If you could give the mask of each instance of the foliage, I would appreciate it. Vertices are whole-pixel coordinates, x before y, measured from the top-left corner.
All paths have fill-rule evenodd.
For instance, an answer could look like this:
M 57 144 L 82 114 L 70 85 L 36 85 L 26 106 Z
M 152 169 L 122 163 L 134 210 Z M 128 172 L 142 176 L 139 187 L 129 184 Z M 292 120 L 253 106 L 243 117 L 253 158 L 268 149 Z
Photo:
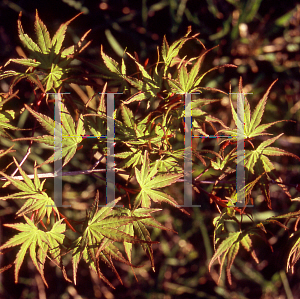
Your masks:
M 160 210 L 150 207 L 155 204 L 166 203 L 186 214 L 190 214 L 179 206 L 180 195 L 175 199 L 168 193 L 173 189 L 168 187 L 182 186 L 184 150 L 177 145 L 183 140 L 185 112 L 184 93 L 201 93 L 208 88 L 201 86 L 203 78 L 210 72 L 225 67 L 236 68 L 231 64 L 219 65 L 201 73 L 205 55 L 211 50 L 206 50 L 198 57 L 177 59 L 183 46 L 190 41 L 200 42 L 195 35 L 190 36 L 191 27 L 184 37 L 169 45 L 165 37 L 156 62 L 152 67 L 147 67 L 148 62 L 142 64 L 138 57 L 125 52 L 120 64 L 101 50 L 102 63 L 82 60 L 92 70 L 75 69 L 71 65 L 86 46 L 81 46 L 87 32 L 75 46 L 63 50 L 62 45 L 68 25 L 76 17 L 61 25 L 51 40 L 48 30 L 36 12 L 35 25 L 37 44 L 24 31 L 19 18 L 18 22 L 19 38 L 30 54 L 31 58 L 10 59 L 5 66 L 12 62 L 28 67 L 24 72 L 1 69 L 0 79 L 12 78 L 9 92 L 0 96 L 0 136 L 12 142 L 30 141 L 28 154 L 20 164 L 13 158 L 21 177 L 15 178 L 7 173 L 8 165 L 0 173 L 7 182 L 1 188 L 5 189 L 10 182 L 20 192 L 2 196 L 1 200 L 26 200 L 15 216 L 24 218 L 26 223 L 4 224 L 20 231 L 0 247 L 1 251 L 20 245 L 15 261 L 15 282 L 18 282 L 19 272 L 27 250 L 34 265 L 40 273 L 45 284 L 44 266 L 47 257 L 62 270 L 65 280 L 70 281 L 63 263 L 64 257 L 70 253 L 73 267 L 73 283 L 77 282 L 76 276 L 81 258 L 104 281 L 113 288 L 112 284 L 100 270 L 100 261 L 104 262 L 121 279 L 112 261 L 114 259 L 132 267 L 132 244 L 139 244 L 148 256 L 153 270 L 155 266 L 152 244 L 158 243 L 152 240 L 147 226 L 170 231 L 149 214 Z M 67 95 L 62 95 L 62 149 L 63 167 L 73 166 L 74 156 L 85 144 L 86 134 L 89 130 L 99 139 L 95 144 L 89 143 L 92 154 L 100 153 L 101 158 L 88 170 L 80 170 L 86 175 L 106 171 L 97 167 L 108 151 L 103 138 L 106 134 L 107 120 L 104 96 L 98 97 L 98 92 L 110 91 L 124 93 L 115 102 L 116 108 L 114 112 L 115 126 L 116 157 L 119 161 L 116 167 L 116 176 L 126 175 L 126 183 L 116 183 L 118 197 L 114 201 L 99 209 L 99 191 L 94 196 L 94 202 L 84 220 L 79 221 L 80 229 L 71 225 L 73 219 L 63 215 L 52 198 L 43 188 L 49 177 L 38 174 L 37 170 L 54 161 L 54 154 L 41 163 L 35 161 L 33 177 L 25 173 L 22 166 L 37 142 L 45 148 L 54 149 L 55 119 L 37 110 L 43 104 L 53 111 L 52 101 L 42 102 L 48 91 L 63 92 L 70 90 L 71 82 L 79 84 L 82 93 L 87 93 L 88 101 L 83 103 Z M 258 236 L 268 243 L 266 226 L 274 223 L 286 229 L 279 219 L 299 219 L 299 211 L 268 218 L 258 223 L 254 222 L 242 229 L 243 217 L 251 217 L 250 211 L 245 207 L 241 209 L 235 206 L 237 199 L 234 183 L 229 182 L 226 195 L 217 196 L 218 182 L 235 173 L 237 163 L 235 145 L 238 130 L 229 128 L 219 119 L 206 112 L 203 107 L 219 101 L 215 99 L 198 98 L 192 99 L 193 135 L 209 136 L 208 124 L 215 132 L 214 138 L 226 133 L 232 139 L 221 142 L 219 151 L 208 149 L 193 149 L 193 161 L 203 171 L 197 178 L 193 178 L 193 186 L 196 192 L 206 194 L 215 204 L 221 215 L 214 219 L 214 253 L 209 264 L 209 270 L 217 259 L 220 265 L 220 279 L 223 265 L 227 256 L 227 282 L 232 283 L 230 270 L 241 247 L 245 248 L 258 263 L 253 237 Z M 244 138 L 250 148 L 245 150 L 246 185 L 245 190 L 246 204 L 253 201 L 252 195 L 260 188 L 268 206 L 272 209 L 269 186 L 270 182 L 284 183 L 274 172 L 275 168 L 268 156 L 288 156 L 300 160 L 298 156 L 276 147 L 270 147 L 282 134 L 263 141 L 258 137 L 270 134 L 264 131 L 279 121 L 261 125 L 268 96 L 274 81 L 251 113 L 247 98 L 244 104 Z M 20 129 L 11 124 L 14 119 L 24 115 L 3 107 L 17 95 L 12 91 L 22 79 L 31 81 L 36 96 L 34 106 L 25 103 L 26 112 L 33 117 L 35 125 L 31 136 L 14 138 L 6 131 Z M 293 245 L 288 254 L 287 269 L 293 269 L 299 257 L 299 233 L 292 234 Z M 202 174 L 211 169 L 215 170 L 216 182 L 210 192 L 200 187 Z M 0 152 L 0 158 L 13 156 L 13 147 Z M 130 74 L 127 65 L 128 60 L 133 62 L 138 72 Z M 34 134 L 37 123 L 50 135 Z M 238 127 L 238 118 L 230 98 L 233 121 Z M 227 223 L 232 221 L 238 226 L 234 231 L 229 231 Z M 240 81 L 238 93 L 243 94 L 242 79 Z M 114 207 L 117 202 L 129 207 Z M 286 194 L 292 198 L 287 188 L 282 187 Z M 98 84 L 100 78 L 109 84 Z M 213 122 L 222 127 L 218 132 Z M 228 153 L 224 152 L 228 146 L 233 147 Z M 66 225 L 73 232 L 67 235 Z M 223 92 L 215 88 L 209 88 L 214 92 Z M 100 182 L 106 179 L 98 176 Z M 47 177 L 41 182 L 40 177 Z M 8 265 L 0 271 L 8 269 Z

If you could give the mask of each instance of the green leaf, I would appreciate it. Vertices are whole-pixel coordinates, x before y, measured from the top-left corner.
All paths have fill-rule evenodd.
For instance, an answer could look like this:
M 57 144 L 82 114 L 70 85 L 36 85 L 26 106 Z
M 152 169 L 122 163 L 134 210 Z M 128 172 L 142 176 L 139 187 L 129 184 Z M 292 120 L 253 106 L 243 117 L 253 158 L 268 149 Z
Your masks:
M 264 148 L 262 152 L 264 155 L 273 156 L 290 156 L 298 160 L 300 160 L 300 158 L 296 155 L 292 153 L 286 151 L 282 149 L 274 147 L 266 147 L 268 148 Z
M 204 56 L 202 54 L 198 59 L 197 61 L 192 68 L 189 74 L 187 84 L 187 90 L 191 90 L 193 88 L 196 77 L 198 75 L 201 65 L 202 61 Z
M 238 253 L 241 243 L 245 249 L 249 252 L 251 251 L 252 256 L 258 264 L 258 260 L 252 247 L 252 243 L 249 235 L 256 235 L 260 236 L 260 234 L 256 232 L 257 228 L 251 228 L 242 232 L 241 231 L 235 232 L 231 232 L 227 233 L 224 229 L 224 222 L 225 218 L 230 219 L 231 217 L 228 218 L 228 215 L 224 214 L 222 215 L 226 217 L 221 221 L 216 222 L 215 227 L 215 236 L 222 236 L 223 240 L 221 242 L 219 237 L 219 244 L 209 264 L 209 272 L 212 265 L 218 258 L 220 265 L 220 269 L 219 281 L 221 277 L 222 267 L 224 263 L 226 255 L 227 257 L 227 263 L 226 272 L 229 284 L 232 284 L 230 269 Z
M 10 137 L 10 135 L 4 130 L 6 129 L 10 129 L 14 130 L 19 129 L 9 123 L 14 119 L 15 115 L 15 112 L 11 110 L 7 110 L 5 111 L 0 111 L 0 136 L 3 137 Z
M 48 220 L 50 219 L 50 215 L 54 212 L 59 215 L 57 208 L 54 202 L 46 193 L 42 191 L 43 186 L 45 181 L 41 184 L 37 174 L 37 170 L 35 167 L 34 174 L 34 182 L 31 181 L 26 173 L 22 169 L 19 165 L 15 158 L 13 157 L 18 169 L 24 180 L 24 182 L 12 178 L 1 172 L 0 174 L 7 178 L 14 186 L 23 192 L 14 193 L 4 197 L 0 197 L 0 199 L 4 200 L 9 199 L 27 199 L 23 206 L 17 211 L 16 216 L 23 216 L 28 213 L 32 213 L 35 212 L 34 217 L 35 223 L 39 222 L 47 215 Z
M 230 248 L 227 254 L 227 263 L 226 272 L 229 284 L 232 285 L 231 274 L 230 270 L 236 256 L 238 252 L 240 247 L 240 243 L 236 242 L 238 243 L 234 243 Z
M 146 188 L 160 188 L 168 186 L 174 183 L 181 177 L 182 177 L 182 174 L 162 174 L 164 175 L 159 175 L 154 178 L 145 185 Z M 149 175 L 148 177 L 150 178 L 151 176 Z
M 44 115 L 40 113 L 35 111 L 32 109 L 26 104 L 24 104 L 26 108 L 39 122 L 44 128 L 47 132 L 49 132 L 53 134 L 54 130 L 54 127 L 55 121 L 49 117 Z
M 65 35 L 67 28 L 68 25 L 76 18 L 80 15 L 82 14 L 82 12 L 78 14 L 70 20 L 65 23 L 61 25 L 53 37 L 51 45 L 54 49 L 55 54 L 58 54 L 60 51 L 62 46 L 63 40 L 64 42 Z
M 148 256 L 150 260 L 153 271 L 154 271 L 154 264 L 153 251 L 151 243 L 151 239 L 149 231 L 146 229 L 145 225 L 141 222 L 134 222 L 133 225 L 135 231 L 138 238 L 144 241 L 145 241 L 145 243 L 141 243 L 141 245 Z
M 38 40 L 38 44 L 43 53 L 45 53 L 49 52 L 51 45 L 51 41 L 49 33 L 46 27 L 39 17 L 38 15 L 38 11 L 36 10 L 35 29 Z
M 124 123 L 128 128 L 134 130 L 134 125 L 135 125 L 133 112 L 126 106 L 125 105 L 121 105 L 121 111 Z
M 273 143 L 283 135 L 285 133 L 281 133 L 281 134 L 269 139 L 268 139 L 260 144 L 257 148 L 257 150 L 256 148 L 257 152 L 262 153 L 267 147 L 269 145 Z
M 256 107 L 253 113 L 249 130 L 252 131 L 258 126 L 261 121 L 264 110 L 269 92 L 272 87 L 277 81 L 279 79 L 276 79 L 270 86 L 265 94 Z
M 78 80 L 81 82 L 80 79 L 72 79 L 72 77 L 75 73 L 77 78 L 81 69 L 72 66 L 68 67 L 78 54 L 84 50 L 91 42 L 87 42 L 83 47 L 82 43 L 86 36 L 90 31 L 86 32 L 76 45 L 74 45 L 64 50 L 61 49 L 67 27 L 68 24 L 79 15 L 79 14 L 66 23 L 62 24 L 55 34 L 52 40 L 46 27 L 39 17 L 37 10 L 34 25 L 37 38 L 37 44 L 26 34 L 25 34 L 20 21 L 22 13 L 19 14 L 18 27 L 19 37 L 24 46 L 30 51 L 31 59 L 10 59 L 7 63 L 13 62 L 24 65 L 29 67 L 25 73 L 20 73 L 9 71 L 3 73 L 1 77 L 15 76 L 15 80 L 12 85 L 13 85 L 21 79 L 23 78 L 27 78 L 39 87 L 44 93 L 52 89 L 60 88 L 62 84 Z
M 162 56 L 164 61 L 168 60 L 167 59 L 168 51 L 169 51 L 169 47 L 168 43 L 166 39 L 166 36 L 164 35 L 162 47 Z
M 187 85 L 188 77 L 187 68 L 183 65 L 182 65 L 179 70 L 179 82 L 181 87 L 183 91 L 188 92 L 189 90 Z
M 118 75 L 118 76 L 122 76 L 123 75 L 121 69 L 120 71 L 119 65 L 115 60 L 108 56 L 103 52 L 103 47 L 101 44 L 101 50 L 100 50 L 102 58 L 105 64 L 110 71 Z
M 83 117 L 80 116 L 76 127 L 75 123 L 72 117 L 63 103 L 61 103 L 61 110 L 62 148 L 62 158 L 66 158 L 64 160 L 63 166 L 67 164 L 72 158 L 75 154 L 79 143 L 82 141 L 82 137 L 85 133 Z M 27 138 L 15 139 L 18 140 L 34 140 L 38 142 L 43 142 L 48 145 L 54 146 L 55 121 L 49 117 L 35 111 L 25 104 L 25 106 L 29 111 L 39 122 L 52 136 L 47 135 L 43 136 Z M 38 166 L 40 167 L 47 163 L 54 161 L 54 154 L 43 163 Z
M 100 278 L 107 282 L 106 278 L 101 274 L 100 276 L 100 271 L 97 260 L 101 258 L 108 262 L 112 268 L 114 268 L 112 262 L 108 260 L 110 255 L 113 258 L 121 261 L 130 265 L 122 256 L 112 244 L 115 241 L 126 243 L 145 243 L 149 244 L 156 243 L 149 240 L 140 239 L 136 237 L 128 230 L 129 234 L 124 232 L 124 227 L 138 220 L 149 218 L 149 216 L 139 217 L 124 215 L 117 215 L 111 210 L 117 201 L 117 200 L 98 210 L 99 193 L 97 193 L 93 207 L 88 215 L 84 225 L 82 236 L 77 239 L 72 246 L 73 250 L 73 258 L 72 256 L 73 264 L 74 280 L 76 284 L 76 273 L 79 262 L 82 256 L 86 262 L 93 264 L 93 267 L 97 272 Z
M 127 52 L 126 53 L 127 55 L 134 60 L 134 61 L 137 65 L 142 74 L 143 77 L 148 79 L 152 81 L 152 77 L 148 74 L 144 67 L 139 63 L 137 61 L 134 57 Z
M 23 27 L 22 27 L 20 19 L 22 15 L 22 12 L 20 12 L 18 22 L 18 29 L 19 37 L 24 46 L 30 50 L 31 52 L 35 52 L 38 57 L 41 57 L 37 54 L 42 52 L 40 48 L 28 35 L 24 33 Z
M 9 59 L 9 61 L 5 64 L 7 65 L 11 62 L 15 62 L 15 63 L 27 66 L 33 67 L 37 67 L 41 65 L 41 62 L 37 61 L 34 60 L 36 59 Z
M 212 264 L 225 253 L 226 254 L 232 246 L 238 239 L 241 233 L 242 232 L 232 232 L 230 233 L 229 233 L 227 238 L 221 242 L 214 254 L 209 264 L 209 271 L 210 271 Z
M 45 281 L 43 272 L 41 272 L 41 269 L 38 264 L 37 257 L 36 258 L 37 252 L 36 247 L 43 247 L 43 243 L 48 243 L 50 247 L 49 241 L 45 232 L 38 229 L 30 219 L 24 216 L 25 220 L 26 220 L 27 224 L 22 223 L 14 224 L 5 224 L 5 226 L 13 228 L 22 232 L 13 237 L 0 247 L 0 251 L 1 250 L 19 245 L 22 245 L 16 257 L 15 264 L 15 283 L 18 283 L 19 271 L 24 259 L 26 253 L 29 249 L 30 256 L 35 266 L 42 276 L 45 284 L 47 285 L 46 281 Z
M 292 234 L 290 238 L 294 238 L 292 247 L 289 252 L 287 262 L 286 271 L 288 272 L 291 268 L 292 275 L 294 272 L 294 267 L 295 265 L 298 261 L 300 257 L 300 242 L 299 231 L 298 231 L 293 234 Z
M 150 169 L 149 164 L 149 158 L 146 151 L 145 151 L 142 164 L 141 171 L 135 168 L 135 172 L 136 178 L 141 188 L 141 190 L 135 199 L 134 204 L 134 209 L 138 208 L 141 205 L 142 208 L 150 208 L 151 202 L 150 198 L 155 202 L 165 202 L 174 206 L 177 207 L 177 202 L 169 195 L 165 193 L 161 192 L 155 189 L 171 185 L 176 182 L 178 178 L 182 177 L 182 174 L 169 174 L 159 175 L 153 178 L 157 173 L 157 169 L 158 163 L 155 163 Z

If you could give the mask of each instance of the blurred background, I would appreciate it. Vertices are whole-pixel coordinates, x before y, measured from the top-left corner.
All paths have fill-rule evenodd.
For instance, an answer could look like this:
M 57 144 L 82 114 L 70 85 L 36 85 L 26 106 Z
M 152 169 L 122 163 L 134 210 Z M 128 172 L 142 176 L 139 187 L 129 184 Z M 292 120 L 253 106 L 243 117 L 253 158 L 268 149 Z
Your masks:
M 65 48 L 77 42 L 87 30 L 92 29 L 87 39 L 93 42 L 80 56 L 100 62 L 100 47 L 102 43 L 105 53 L 119 62 L 125 49 L 130 53 L 136 52 L 142 63 L 149 57 L 149 65 L 157 62 L 157 46 L 161 47 L 163 36 L 166 35 L 169 44 L 186 34 L 188 26 L 192 26 L 192 34 L 200 33 L 199 38 L 208 49 L 219 45 L 206 56 L 203 70 L 226 63 L 236 64 L 238 69 L 221 69 L 206 76 L 203 82 L 204 86 L 218 88 L 229 93 L 229 83 L 236 93 L 240 75 L 246 91 L 251 94 L 248 98 L 252 110 L 274 80 L 279 79 L 271 90 L 262 123 L 267 123 L 279 120 L 291 120 L 295 122 L 281 122 L 267 131 L 273 134 L 285 133 L 275 145 L 300 156 L 300 6 L 296 0 L 281 1 L 261 0 L 131 0 L 84 1 L 62 0 L 34 1 L 30 0 L 10 1 L 0 1 L 0 66 L 4 65 L 10 58 L 17 58 L 22 46 L 18 38 L 17 23 L 19 12 L 22 11 L 22 23 L 25 33 L 34 37 L 35 9 L 53 37 L 60 24 L 69 20 L 80 12 L 84 13 L 69 25 L 64 44 Z M 123 286 L 104 264 L 102 271 L 117 289 L 112 290 L 97 278 L 84 263 L 80 262 L 76 287 L 65 281 L 59 269 L 49 264 L 44 268 L 50 289 L 46 289 L 29 259 L 21 268 L 19 285 L 13 283 L 13 268 L 1 274 L 0 289 L 0 298 L 154 298 L 288 298 L 300 298 L 300 272 L 297 266 L 294 275 L 285 273 L 284 254 L 288 235 L 280 228 L 272 227 L 275 237 L 271 240 L 275 253 L 258 239 L 253 244 L 260 262 L 257 266 L 246 251 L 240 252 L 232 268 L 233 285 L 229 286 L 223 274 L 220 284 L 216 285 L 218 274 L 218 265 L 209 273 L 207 267 L 213 252 L 212 238 L 213 230 L 212 220 L 217 214 L 215 207 L 208 204 L 208 198 L 202 208 L 193 208 L 190 219 L 177 210 L 168 208 L 157 214 L 157 220 L 177 231 L 179 235 L 155 229 L 151 230 L 151 238 L 161 243 L 153 246 L 156 271 L 152 271 L 147 258 L 140 247 L 135 246 L 132 263 L 145 266 L 134 270 L 139 280 L 135 281 L 131 268 L 116 261 L 116 267 L 123 281 Z M 278 186 L 271 186 L 271 195 L 274 202 L 272 212 L 263 204 L 252 210 L 255 217 L 263 219 L 284 211 L 293 211 L 300 207 L 297 202 L 290 203 Z M 285 183 L 296 184 L 300 182 L 300 166 L 290 157 L 274 157 L 275 167 Z M 222 119 L 226 125 L 230 125 L 231 117 L 229 98 L 222 96 L 221 104 L 209 105 L 206 111 Z M 11 218 L 18 208 L 5 202 L 0 204 L 1 223 L 16 222 Z M 75 181 L 68 183 L 73 195 L 79 197 L 83 188 L 88 188 L 89 181 L 79 180 L 76 185 Z M 201 49 L 188 42 L 180 56 L 196 56 L 201 53 Z M 1 267 L 13 261 L 16 252 L 12 251 L 5 257 L 1 257 Z M 10 79 L 0 81 L 1 92 L 8 92 Z M 1 150 L 10 146 L 7 140 L 0 139 Z M 79 154 L 74 163 L 79 166 L 84 157 Z M 22 101 L 29 100 L 31 95 L 25 92 Z M 291 196 L 296 197 L 296 188 L 290 188 Z M 67 276 L 72 277 L 72 270 L 69 264 Z M 169 193 L 177 193 L 173 188 Z M 2 228 L 1 234 L 8 232 Z

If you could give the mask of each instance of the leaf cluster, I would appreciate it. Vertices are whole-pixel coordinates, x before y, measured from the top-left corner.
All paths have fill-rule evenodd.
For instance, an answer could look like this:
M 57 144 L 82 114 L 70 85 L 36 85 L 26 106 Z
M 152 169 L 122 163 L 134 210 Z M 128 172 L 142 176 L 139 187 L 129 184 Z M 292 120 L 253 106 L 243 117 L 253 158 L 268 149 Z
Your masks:
M 206 99 L 201 96 L 191 99 L 192 129 L 185 126 L 185 100 L 188 94 L 201 93 L 209 88 L 202 86 L 202 79 L 210 72 L 223 67 L 236 67 L 229 64 L 214 67 L 207 71 L 201 72 L 205 55 L 209 52 L 197 38 L 198 34 L 190 36 L 191 27 L 184 37 L 169 45 L 165 37 L 158 53 L 157 62 L 148 68 L 148 60 L 142 64 L 137 56 L 126 52 L 120 63 L 107 55 L 101 46 L 101 62 L 92 62 L 76 56 L 86 48 L 82 44 L 88 31 L 77 44 L 65 49 L 62 46 L 68 26 L 78 15 L 62 25 L 51 39 L 48 30 L 36 12 L 35 26 L 36 42 L 24 32 L 19 17 L 18 26 L 20 40 L 29 53 L 31 58 L 10 59 L 5 66 L 13 62 L 28 67 L 23 73 L 12 70 L 0 71 L 0 80 L 12 77 L 9 93 L 0 95 L 0 136 L 14 143 L 26 141 L 30 142 L 28 154 L 20 164 L 13 155 L 14 163 L 21 176 L 17 178 L 8 174 L 9 165 L 0 172 L 3 180 L 7 181 L 1 188 L 5 189 L 11 183 L 19 192 L 0 197 L 1 200 L 25 200 L 15 216 L 24 218 L 25 222 L 4 225 L 20 231 L 0 247 L 1 252 L 20 245 L 15 261 L 15 281 L 18 282 L 19 271 L 27 251 L 45 283 L 44 266 L 47 257 L 61 269 L 65 279 L 69 281 L 63 261 L 65 255 L 70 254 L 73 267 L 73 281 L 76 285 L 79 262 L 83 259 L 108 285 L 113 286 L 100 269 L 100 261 L 104 263 L 121 279 L 112 261 L 117 260 L 133 268 L 132 259 L 133 244 L 140 244 L 149 259 L 153 272 L 155 268 L 152 244 L 158 243 L 150 238 L 149 226 L 169 231 L 150 214 L 161 210 L 152 206 L 168 204 L 188 215 L 187 211 L 179 206 L 180 195 L 176 198 L 170 195 L 171 186 L 183 186 L 185 149 L 179 146 L 185 131 L 190 130 L 195 137 L 209 137 L 208 125 L 214 130 L 216 138 L 225 133 L 230 138 L 219 143 L 219 152 L 204 147 L 203 142 L 192 148 L 192 162 L 202 170 L 197 177 L 193 175 L 193 190 L 208 197 L 221 214 L 214 221 L 214 254 L 209 264 L 209 270 L 217 259 L 220 265 L 220 274 L 227 256 L 227 278 L 232 283 L 230 269 L 241 247 L 250 252 L 254 260 L 258 261 L 251 237 L 256 236 L 263 238 L 267 243 L 265 226 L 275 223 L 287 229 L 279 220 L 285 218 L 287 222 L 293 218 L 299 219 L 299 211 L 266 219 L 260 223 L 255 223 L 246 207 L 240 208 L 237 204 L 238 199 L 234 183 L 228 183 L 227 196 L 217 196 L 219 182 L 235 174 L 237 165 L 241 162 L 241 153 L 235 151 L 236 142 L 245 142 L 245 188 L 241 191 L 245 193 L 246 203 L 253 202 L 253 190 L 260 188 L 269 208 L 272 209 L 269 185 L 272 180 L 282 183 L 282 179 L 275 174 L 275 167 L 269 156 L 289 156 L 300 160 L 298 156 L 276 147 L 271 146 L 282 134 L 263 141 L 258 137 L 271 135 L 265 130 L 281 121 L 265 124 L 261 123 L 270 90 L 276 81 L 274 81 L 251 113 L 250 104 L 245 97 L 243 118 L 236 112 L 230 97 L 231 109 L 235 128 L 230 128 L 220 119 L 205 112 L 205 106 L 217 103 L 218 99 Z M 52 198 L 43 188 L 48 178 L 41 182 L 38 168 L 57 160 L 54 154 L 41 163 L 34 162 L 34 175 L 28 175 L 21 167 L 36 143 L 55 150 L 55 136 L 61 137 L 61 155 L 63 168 L 72 165 L 76 152 L 83 147 L 85 138 L 89 131 L 95 139 L 89 144 L 93 155 L 100 154 L 101 158 L 88 170 L 81 170 L 86 175 L 106 170 L 97 168 L 108 152 L 105 139 L 108 129 L 108 119 L 114 117 L 117 166 L 114 170 L 117 177 L 125 175 L 126 183 L 116 183 L 116 199 L 99 209 L 99 190 L 94 196 L 94 203 L 76 230 L 71 220 L 64 216 Z M 29 80 L 33 86 L 35 97 L 34 105 L 25 104 L 25 109 L 36 124 L 31 137 L 14 138 L 6 131 L 19 129 L 9 123 L 20 114 L 4 109 L 6 103 L 18 94 L 12 90 L 21 79 Z M 38 107 L 49 91 L 58 93 L 69 88 L 73 81 L 88 101 L 81 102 L 66 95 L 61 96 L 61 132 L 57 132 L 57 120 L 38 111 Z M 180 57 L 182 47 L 190 40 L 198 41 L 205 50 L 196 57 Z M 115 86 L 118 93 L 123 93 L 122 97 L 117 98 L 113 116 L 108 115 L 104 97 L 106 91 L 116 92 Z M 287 269 L 292 269 L 299 258 L 299 237 L 297 231 L 293 236 L 294 242 L 289 254 Z M 201 175 L 213 169 L 215 182 L 210 193 L 201 187 Z M 252 225 L 242 231 L 242 219 L 238 220 L 237 213 L 252 220 Z M 93 70 L 88 71 L 83 68 L 73 68 L 72 63 L 77 58 Z M 235 222 L 239 229 L 230 232 L 225 225 L 229 220 Z M 128 74 L 127 60 L 134 62 L 137 72 Z M 12 145 L 9 149 L 0 151 L 0 158 L 14 154 Z M 115 207 L 116 203 L 128 200 L 125 207 Z M 244 95 L 241 78 L 238 93 Z M 74 233 L 71 238 L 66 233 L 67 227 Z M 283 187 L 285 193 L 292 198 L 287 188 Z M 105 81 L 104 86 L 98 83 L 99 78 Z M 214 92 L 227 93 L 211 88 Z M 53 110 L 48 101 L 49 111 Z M 99 89 L 103 94 L 99 98 Z M 217 125 L 223 128 L 217 131 Z M 231 151 L 225 151 L 230 145 Z

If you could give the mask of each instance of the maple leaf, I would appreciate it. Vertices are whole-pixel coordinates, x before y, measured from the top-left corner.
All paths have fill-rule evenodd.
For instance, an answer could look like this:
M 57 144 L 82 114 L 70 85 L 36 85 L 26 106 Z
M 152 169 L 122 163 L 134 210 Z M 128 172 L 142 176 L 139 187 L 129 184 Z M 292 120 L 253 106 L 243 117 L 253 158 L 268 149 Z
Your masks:
M 78 17 L 81 13 L 77 15 L 70 20 L 60 26 L 51 40 L 49 32 L 44 24 L 39 17 L 36 9 L 36 15 L 34 25 L 37 39 L 36 43 L 25 33 L 21 24 L 22 11 L 19 15 L 18 28 L 19 37 L 22 43 L 29 51 L 32 58 L 10 59 L 5 65 L 5 66 L 12 62 L 29 67 L 25 73 L 15 72 L 10 70 L 4 72 L 0 75 L 0 79 L 12 76 L 16 77 L 11 87 L 20 79 L 26 78 L 41 86 L 42 83 L 41 89 L 45 92 L 58 88 L 69 78 L 76 69 L 76 68 L 70 66 L 70 64 L 78 54 L 82 52 L 91 42 L 87 42 L 83 47 L 82 43 L 90 30 L 86 32 L 76 45 L 63 49 L 62 46 L 67 28 L 71 21 Z
M 149 240 L 143 240 L 124 232 L 123 226 L 138 220 L 141 219 L 149 218 L 149 216 L 141 217 L 135 217 L 123 215 L 117 215 L 112 212 L 112 210 L 118 200 L 109 203 L 104 207 L 98 210 L 99 195 L 98 191 L 94 203 L 94 204 L 87 217 L 83 226 L 82 235 L 73 242 L 72 249 L 72 257 L 74 281 L 76 285 L 76 275 L 79 261 L 82 257 L 98 275 L 104 281 L 113 288 L 110 282 L 105 277 L 100 270 L 99 263 L 99 259 L 104 260 L 113 270 L 120 280 L 111 260 L 113 258 L 129 265 L 133 266 L 130 262 L 126 261 L 122 254 L 112 242 L 145 243 L 149 244 L 156 243 Z
M 16 216 L 23 216 L 28 213 L 34 213 L 34 217 L 35 223 L 40 222 L 44 217 L 47 213 L 47 221 L 50 222 L 50 216 L 53 211 L 58 215 L 59 215 L 57 208 L 54 202 L 43 190 L 43 186 L 46 180 L 41 183 L 38 177 L 37 168 L 34 168 L 34 178 L 33 183 L 28 176 L 20 166 L 13 156 L 14 161 L 18 168 L 18 169 L 24 180 L 24 182 L 10 177 L 4 173 L 0 172 L 5 178 L 17 188 L 22 191 L 21 192 L 10 194 L 6 196 L 0 197 L 1 200 L 14 199 L 27 199 L 23 206 L 17 211 Z
M 44 265 L 47 254 L 47 251 L 55 250 L 51 252 L 54 253 L 54 252 L 58 253 L 59 251 L 57 246 L 63 242 L 64 237 L 63 233 L 65 230 L 65 224 L 61 224 L 62 219 L 55 223 L 50 232 L 45 232 L 41 230 L 28 218 L 24 216 L 26 223 L 4 224 L 7 227 L 11 227 L 22 232 L 13 237 L 0 247 L 0 251 L 1 250 L 19 245 L 22 245 L 16 257 L 15 264 L 15 283 L 18 283 L 19 271 L 24 259 L 26 253 L 28 250 L 33 263 L 39 272 L 46 286 L 48 287 L 47 283 L 44 276 Z
M 157 163 L 150 168 L 149 165 L 149 159 L 147 156 L 147 151 L 145 151 L 141 171 L 135 168 L 135 172 L 136 178 L 140 186 L 141 190 L 135 199 L 134 204 L 134 209 L 140 206 L 143 208 L 150 208 L 151 203 L 151 199 L 155 202 L 165 202 L 174 206 L 177 207 L 177 203 L 171 196 L 155 189 L 166 187 L 170 185 L 178 180 L 184 174 L 165 174 L 154 176 L 158 173 L 157 167 Z
M 61 145 L 62 149 L 61 158 L 65 158 L 63 164 L 64 167 L 72 158 L 75 154 L 79 144 L 82 140 L 82 136 L 86 134 L 85 133 L 83 117 L 80 116 L 76 126 L 72 117 L 63 103 L 61 103 L 61 127 L 62 131 L 61 140 Z M 33 140 L 38 142 L 43 143 L 49 146 L 54 147 L 54 138 L 55 126 L 55 121 L 49 117 L 35 111 L 25 104 L 26 109 L 33 115 L 48 133 L 53 135 L 44 135 L 36 137 L 19 138 L 13 141 L 26 140 Z M 37 167 L 40 167 L 43 165 L 54 161 L 55 152 L 54 154 L 44 162 Z

